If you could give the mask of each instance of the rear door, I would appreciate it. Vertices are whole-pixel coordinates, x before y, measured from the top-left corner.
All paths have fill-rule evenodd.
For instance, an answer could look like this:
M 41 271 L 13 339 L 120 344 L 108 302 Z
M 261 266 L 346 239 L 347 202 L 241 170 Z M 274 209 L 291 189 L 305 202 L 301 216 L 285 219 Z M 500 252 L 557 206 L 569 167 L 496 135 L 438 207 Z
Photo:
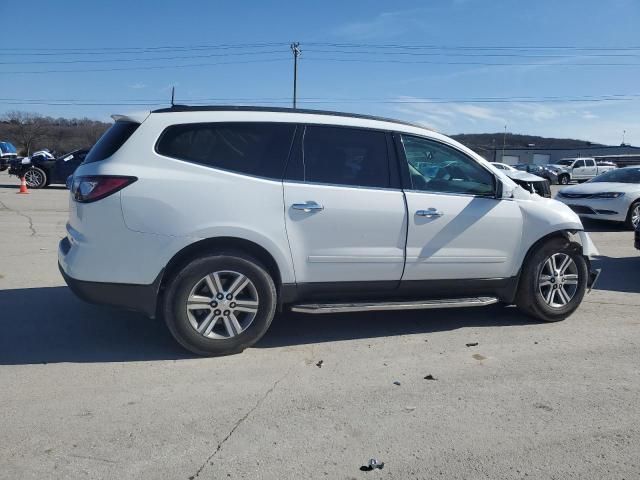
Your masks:
M 594 159 L 585 159 L 585 170 L 584 172 L 585 178 L 591 178 L 596 176 L 597 174 L 597 167 L 596 163 Z
M 489 279 L 509 277 L 513 275 L 515 267 L 512 261 L 520 244 L 523 220 L 518 204 L 510 199 L 495 198 L 495 179 L 493 174 L 463 152 L 435 140 L 403 134 L 395 136 L 404 154 L 403 171 L 406 164 L 405 191 L 408 210 L 408 234 L 406 252 L 406 266 L 402 280 L 477 279 Z
M 403 193 L 400 187 L 396 163 L 389 160 L 393 153 L 390 134 L 382 131 L 347 127 L 308 125 L 298 139 L 288 166 L 284 183 L 285 223 L 298 284 L 349 282 L 356 284 L 367 281 L 367 290 L 395 288 L 400 280 L 404 265 L 404 250 L 406 238 L 406 212 Z

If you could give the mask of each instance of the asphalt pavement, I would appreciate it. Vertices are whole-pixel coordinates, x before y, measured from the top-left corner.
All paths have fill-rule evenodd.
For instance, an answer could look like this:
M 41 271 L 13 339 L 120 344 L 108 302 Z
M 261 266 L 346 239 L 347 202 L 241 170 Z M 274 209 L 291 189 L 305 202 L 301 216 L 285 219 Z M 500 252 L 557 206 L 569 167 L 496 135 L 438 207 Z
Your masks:
M 2 172 L 0 184 L 0 479 L 76 478 L 117 479 L 319 478 L 324 479 L 408 478 L 433 479 L 634 479 L 640 476 L 640 253 L 633 248 L 633 234 L 616 225 L 590 222 L 586 225 L 602 255 L 595 263 L 604 270 L 597 286 L 571 318 L 552 325 L 531 320 L 512 307 L 348 314 L 319 316 L 287 314 L 276 318 L 269 332 L 257 345 L 236 356 L 197 359 L 177 346 L 161 322 L 133 313 L 82 303 L 66 288 L 57 268 L 57 243 L 64 234 L 69 193 L 61 186 L 17 196 L 18 181 Z M 383 470 L 361 471 L 372 457 L 385 464 Z

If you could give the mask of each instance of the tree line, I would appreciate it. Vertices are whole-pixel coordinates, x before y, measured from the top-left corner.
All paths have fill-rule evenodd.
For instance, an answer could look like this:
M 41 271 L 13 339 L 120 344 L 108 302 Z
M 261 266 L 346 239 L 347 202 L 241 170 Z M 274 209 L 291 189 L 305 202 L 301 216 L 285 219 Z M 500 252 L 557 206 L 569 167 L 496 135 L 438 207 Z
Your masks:
M 91 147 L 112 124 L 85 118 L 55 118 L 34 113 L 18 111 L 10 111 L 0 117 L 0 141 L 8 141 L 16 147 L 19 156 L 30 156 L 33 152 L 47 148 L 55 155 L 60 155 L 78 149 Z

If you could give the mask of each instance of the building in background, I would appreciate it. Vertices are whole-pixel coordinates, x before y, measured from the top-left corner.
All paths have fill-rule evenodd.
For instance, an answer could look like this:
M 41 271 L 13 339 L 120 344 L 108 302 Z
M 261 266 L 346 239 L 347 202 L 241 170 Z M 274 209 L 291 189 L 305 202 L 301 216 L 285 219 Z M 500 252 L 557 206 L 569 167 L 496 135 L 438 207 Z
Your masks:
M 538 148 L 534 146 L 513 148 L 476 149 L 483 157 L 490 161 L 499 162 L 511 165 L 530 163 L 541 165 L 552 164 L 563 158 L 574 158 L 589 157 L 613 162 L 620 166 L 635 165 L 640 164 L 640 147 L 624 145 L 620 146 L 584 146 L 573 148 Z

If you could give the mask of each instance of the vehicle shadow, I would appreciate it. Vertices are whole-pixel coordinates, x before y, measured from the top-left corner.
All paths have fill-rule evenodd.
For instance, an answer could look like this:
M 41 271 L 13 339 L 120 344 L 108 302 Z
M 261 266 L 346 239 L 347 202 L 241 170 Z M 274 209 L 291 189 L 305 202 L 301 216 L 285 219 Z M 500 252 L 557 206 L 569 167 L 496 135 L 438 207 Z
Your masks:
M 403 311 L 310 315 L 287 313 L 275 318 L 268 332 L 254 347 L 261 348 L 268 348 L 370 338 L 389 337 L 401 335 L 422 334 L 454 330 L 467 327 L 521 326 L 542 323 L 524 315 L 514 307 L 506 307 L 499 304 L 494 306 L 456 309 L 412 310 Z
M 0 365 L 11 365 L 68 362 L 84 363 L 171 360 L 195 358 L 175 342 L 162 321 L 149 319 L 140 314 L 87 304 L 76 298 L 67 287 L 0 290 Z M 268 348 L 347 340 L 447 331 L 464 327 L 487 327 L 509 325 L 525 325 L 536 323 L 513 308 L 492 306 L 483 308 L 419 311 L 354 313 L 350 314 L 310 315 L 288 313 L 277 316 L 268 332 L 255 347 Z
M 633 232 L 628 229 L 623 223 L 604 220 L 594 220 L 586 218 L 582 218 L 581 220 L 584 227 L 587 232 L 628 232 L 632 237 Z
M 640 293 L 640 251 L 638 256 L 626 257 L 615 257 L 599 256 L 592 260 L 592 264 L 593 268 L 601 268 L 602 272 L 595 285 L 593 290 L 601 290 L 631 293 Z
M 113 362 L 179 359 L 193 357 L 175 342 L 162 322 L 135 313 L 87 304 L 76 298 L 67 287 L 0 290 L 0 365 L 70 362 Z

